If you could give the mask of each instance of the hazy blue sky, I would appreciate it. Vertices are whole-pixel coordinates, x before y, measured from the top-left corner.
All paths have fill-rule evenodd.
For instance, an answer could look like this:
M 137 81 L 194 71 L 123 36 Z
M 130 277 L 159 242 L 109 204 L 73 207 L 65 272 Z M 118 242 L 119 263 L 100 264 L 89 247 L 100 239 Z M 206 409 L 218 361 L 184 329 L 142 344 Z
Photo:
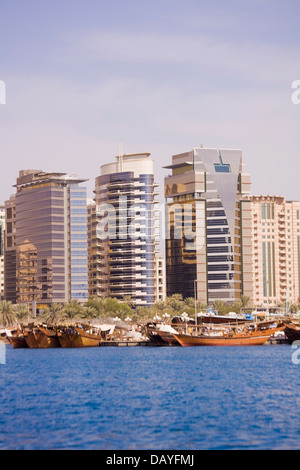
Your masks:
M 199 146 L 242 148 L 246 170 L 252 174 L 252 193 L 285 195 L 289 199 L 300 199 L 300 106 L 291 103 L 292 82 L 300 78 L 300 4 L 299 0 L 163 0 L 147 2 L 142 0 L 0 0 L 0 79 L 7 83 L 7 105 L 0 105 L 0 133 L 1 173 L 0 203 L 9 197 L 19 169 L 28 168 L 69 172 L 90 179 L 89 188 L 91 197 L 95 177 L 100 173 L 99 166 L 113 159 L 121 142 L 125 153 L 149 151 L 154 159 L 158 183 L 162 184 L 166 171 L 160 168 L 170 163 L 171 156 Z

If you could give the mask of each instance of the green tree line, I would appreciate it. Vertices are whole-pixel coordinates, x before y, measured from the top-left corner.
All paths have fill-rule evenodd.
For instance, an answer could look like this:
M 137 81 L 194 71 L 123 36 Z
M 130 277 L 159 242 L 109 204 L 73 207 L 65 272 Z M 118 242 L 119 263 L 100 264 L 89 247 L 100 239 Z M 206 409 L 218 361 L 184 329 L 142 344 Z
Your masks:
M 181 294 L 175 294 L 159 302 L 150 307 L 137 307 L 135 310 L 130 297 L 124 297 L 121 302 L 115 298 L 105 297 L 101 298 L 97 297 L 91 297 L 86 303 L 82 304 L 75 300 L 65 304 L 54 303 L 49 305 L 38 317 L 39 320 L 48 324 L 56 324 L 63 322 L 90 321 L 99 318 L 117 317 L 122 320 L 141 321 L 153 320 L 157 315 L 162 318 L 167 315 L 171 318 L 174 316 L 179 316 L 185 313 L 190 317 L 194 318 L 195 312 L 195 302 L 193 297 L 183 299 Z M 25 323 L 33 320 L 31 315 L 28 311 L 27 305 L 23 304 L 14 305 L 10 302 L 6 301 L 0 301 L 0 323 L 3 327 L 10 326 L 20 323 Z M 247 306 L 250 298 L 242 296 L 241 301 L 233 304 L 227 304 L 222 301 L 218 301 L 214 302 L 213 307 L 217 310 L 219 314 L 226 314 L 230 312 L 234 312 L 239 313 L 241 308 Z M 197 301 L 196 306 L 196 312 L 206 312 L 207 305 Z

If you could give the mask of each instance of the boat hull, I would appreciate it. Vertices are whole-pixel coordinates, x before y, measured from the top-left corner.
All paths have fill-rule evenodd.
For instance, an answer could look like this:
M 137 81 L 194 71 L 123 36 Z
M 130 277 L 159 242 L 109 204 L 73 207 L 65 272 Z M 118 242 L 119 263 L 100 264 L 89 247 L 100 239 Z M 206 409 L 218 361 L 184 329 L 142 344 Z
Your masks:
M 60 347 L 60 343 L 56 334 L 56 333 L 51 330 L 46 329 L 48 328 L 39 327 L 38 331 L 39 330 L 36 334 L 37 341 L 38 343 L 38 347 L 42 349 L 53 348 L 55 348 Z
M 101 335 L 90 333 L 80 328 L 75 327 L 75 330 L 77 334 L 75 337 L 75 347 L 98 347 L 100 343 L 101 339 Z
M 101 339 L 99 335 L 91 335 L 82 331 L 78 332 L 76 328 L 76 330 L 71 332 L 67 331 L 58 333 L 58 339 L 61 347 L 66 348 L 74 348 L 95 347 L 99 347 Z
M 73 341 L 74 334 L 66 332 L 59 332 L 58 335 L 58 340 L 61 347 L 66 348 L 70 348 L 75 347 Z
M 292 342 L 296 341 L 300 340 L 300 326 L 292 324 L 286 324 L 285 327 L 284 332 L 289 342 L 290 343 L 294 343 Z
M 31 331 L 29 332 L 25 332 L 24 336 L 27 346 L 31 349 L 38 349 L 39 347 L 36 333 L 35 331 Z
M 19 348 L 28 348 L 28 346 L 24 337 L 25 336 L 9 336 L 8 339 L 9 343 L 12 344 L 13 347 L 18 349 Z
M 266 343 L 270 337 L 270 334 L 265 335 L 242 336 L 228 337 L 191 336 L 182 334 L 178 335 L 174 334 L 174 336 L 181 345 L 185 347 L 194 346 L 241 346 L 262 345 Z
M 98 347 L 100 343 L 100 341 L 97 337 L 96 339 L 90 338 L 83 336 L 79 335 L 74 338 L 74 347 Z
M 174 338 L 173 334 L 167 332 L 159 331 L 161 330 L 156 330 L 157 335 L 158 335 L 165 344 L 172 345 L 177 345 L 179 344 L 177 340 Z

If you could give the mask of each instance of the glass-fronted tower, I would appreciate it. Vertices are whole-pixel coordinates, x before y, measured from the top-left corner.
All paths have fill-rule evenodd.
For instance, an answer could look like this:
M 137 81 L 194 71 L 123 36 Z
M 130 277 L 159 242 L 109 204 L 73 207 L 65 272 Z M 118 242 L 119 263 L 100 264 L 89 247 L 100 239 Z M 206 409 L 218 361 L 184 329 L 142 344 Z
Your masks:
M 63 173 L 49 173 L 38 170 L 21 171 L 15 185 L 17 194 L 6 203 L 7 219 L 9 223 L 6 238 L 6 265 L 15 256 L 15 270 L 7 266 L 8 281 L 6 299 L 21 303 L 29 303 L 34 302 L 38 305 L 46 305 L 53 302 L 67 302 L 74 298 L 80 301 L 86 301 L 88 297 L 87 274 L 87 201 L 86 188 L 79 185 L 86 180 L 81 180 L 74 176 L 69 176 Z
M 115 162 L 101 166 L 101 175 L 96 179 L 95 198 L 99 223 L 98 228 L 98 252 L 99 260 L 97 276 L 98 276 L 99 296 L 110 296 L 121 300 L 125 297 L 130 297 L 133 306 L 150 306 L 156 301 L 155 254 L 154 212 L 155 198 L 154 163 L 149 153 L 129 154 L 117 156 Z
M 212 304 L 216 299 L 231 303 L 240 300 L 241 295 L 252 296 L 251 222 L 251 203 L 242 197 L 250 192 L 250 176 L 242 171 L 242 154 L 241 150 L 201 148 L 185 153 L 173 156 L 171 165 L 165 168 L 172 169 L 172 174 L 165 178 L 165 195 L 167 203 L 166 265 L 167 285 L 167 295 L 180 293 L 185 297 L 194 297 L 207 304 Z

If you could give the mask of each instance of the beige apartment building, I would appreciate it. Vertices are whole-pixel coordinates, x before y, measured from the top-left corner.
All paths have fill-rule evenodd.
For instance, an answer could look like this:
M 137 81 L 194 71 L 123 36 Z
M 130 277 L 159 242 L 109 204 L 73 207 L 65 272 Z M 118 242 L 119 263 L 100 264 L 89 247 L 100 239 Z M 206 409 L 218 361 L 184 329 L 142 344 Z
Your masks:
M 5 280 L 4 273 L 4 246 L 5 226 L 5 206 L 0 206 L 0 299 L 2 300 L 4 297 L 4 278 Z
M 253 297 L 255 306 L 274 306 L 280 304 L 298 303 L 300 295 L 300 201 L 286 201 L 285 197 L 279 196 L 262 196 L 251 196 L 252 217 L 253 271 Z

